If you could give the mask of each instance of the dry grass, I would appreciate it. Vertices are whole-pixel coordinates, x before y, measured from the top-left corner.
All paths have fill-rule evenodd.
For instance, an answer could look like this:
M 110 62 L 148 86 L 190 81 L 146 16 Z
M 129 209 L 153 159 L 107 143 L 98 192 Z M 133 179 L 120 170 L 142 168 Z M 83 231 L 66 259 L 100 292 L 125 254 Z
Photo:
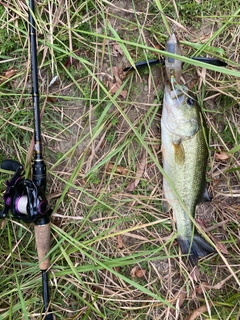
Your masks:
M 239 14 L 237 2 L 216 1 L 212 4 L 208 3 L 187 5 L 173 1 L 60 1 L 56 3 L 49 0 L 38 4 L 39 81 L 43 113 L 42 128 L 45 156 L 48 168 L 48 193 L 54 212 L 52 216 L 52 240 L 50 277 L 52 309 L 58 319 L 239 319 L 239 267 L 240 263 L 239 238 L 240 187 L 239 182 L 239 130 L 240 124 L 239 101 Z M 160 121 L 163 92 L 163 68 L 159 65 L 125 77 L 121 70 L 132 62 L 155 57 L 164 47 L 168 29 L 173 27 L 182 44 L 185 58 L 197 53 L 199 43 L 207 44 L 196 55 L 221 57 L 222 52 L 229 65 L 224 73 L 196 68 L 191 65 L 185 66 L 183 78 L 196 94 L 208 124 L 210 141 L 207 176 L 213 201 L 198 208 L 198 218 L 205 221 L 208 236 L 216 243 L 219 254 L 200 261 L 198 282 L 194 280 L 190 270 L 180 255 L 172 217 L 164 215 L 161 208 L 162 184 Z M 1 137 L 1 159 L 15 158 L 25 165 L 32 135 L 32 123 L 27 32 L 27 5 L 19 1 L 4 1 L 0 14 L 3 27 L 1 49 L 2 60 L 0 85 L 1 103 L 0 119 Z M 41 298 L 41 283 L 35 250 L 33 228 L 16 221 L 10 216 L 2 223 L 1 234 L 0 319 L 39 319 L 42 311 Z M 7 175 L 1 174 L 1 192 Z M 49 87 L 49 83 L 56 75 L 58 80 Z M 5 72 L 14 71 L 9 77 Z M 166 17 L 158 12 L 162 9 Z

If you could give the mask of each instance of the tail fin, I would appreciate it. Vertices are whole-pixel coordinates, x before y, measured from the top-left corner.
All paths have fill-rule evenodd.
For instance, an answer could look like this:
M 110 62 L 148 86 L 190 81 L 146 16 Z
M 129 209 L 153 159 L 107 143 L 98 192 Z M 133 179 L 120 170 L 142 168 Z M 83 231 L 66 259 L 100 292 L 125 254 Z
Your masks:
M 178 241 L 183 255 L 184 254 L 189 255 L 188 257 L 189 261 L 192 266 L 193 267 L 197 265 L 199 257 L 203 257 L 216 252 L 214 248 L 209 244 L 199 235 L 194 235 L 193 239 L 188 238 L 178 237 Z

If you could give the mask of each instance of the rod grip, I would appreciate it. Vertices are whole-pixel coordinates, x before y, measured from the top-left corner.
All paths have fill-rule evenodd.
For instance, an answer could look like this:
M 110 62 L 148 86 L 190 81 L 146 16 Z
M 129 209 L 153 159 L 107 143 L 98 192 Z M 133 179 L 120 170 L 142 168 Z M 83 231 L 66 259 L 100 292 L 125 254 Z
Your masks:
M 50 264 L 50 258 L 48 257 L 44 259 L 44 258 L 48 253 L 50 249 L 50 223 L 46 223 L 48 224 L 40 225 L 34 225 L 35 232 L 35 236 L 37 249 L 39 262 L 39 266 L 40 270 L 46 270 L 49 268 Z

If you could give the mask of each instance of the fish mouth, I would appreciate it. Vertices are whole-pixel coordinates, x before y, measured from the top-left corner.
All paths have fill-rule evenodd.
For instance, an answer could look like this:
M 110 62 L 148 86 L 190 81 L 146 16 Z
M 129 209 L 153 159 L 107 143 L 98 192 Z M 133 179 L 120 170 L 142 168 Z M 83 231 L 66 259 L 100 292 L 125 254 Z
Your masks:
M 167 104 L 172 105 L 170 106 L 180 107 L 184 102 L 187 94 L 186 89 L 186 87 L 180 85 L 174 86 L 172 86 L 168 84 L 168 85 L 165 86 L 165 93 L 164 93 Z

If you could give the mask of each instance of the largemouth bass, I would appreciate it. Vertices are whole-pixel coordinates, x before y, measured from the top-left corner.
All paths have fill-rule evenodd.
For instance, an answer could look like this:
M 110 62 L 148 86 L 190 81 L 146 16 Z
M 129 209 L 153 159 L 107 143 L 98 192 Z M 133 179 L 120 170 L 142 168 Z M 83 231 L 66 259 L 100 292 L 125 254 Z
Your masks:
M 197 265 L 198 257 L 203 257 L 215 251 L 202 237 L 194 232 L 194 227 L 189 215 L 194 217 L 197 204 L 203 200 L 210 200 L 207 192 L 205 176 L 208 153 L 207 147 L 204 135 L 203 122 L 199 107 L 193 99 L 189 96 L 188 89 L 184 86 L 178 84 L 173 86 L 168 82 L 165 87 L 162 118 L 161 123 L 162 152 L 163 162 L 163 168 L 170 179 L 171 183 L 168 182 L 166 178 L 163 178 L 163 190 L 165 199 L 163 203 L 163 211 L 168 212 L 171 207 L 176 221 L 178 237 L 177 237 L 182 253 L 189 255 L 189 260 L 192 266 Z M 183 200 L 184 207 L 179 200 L 178 196 Z

